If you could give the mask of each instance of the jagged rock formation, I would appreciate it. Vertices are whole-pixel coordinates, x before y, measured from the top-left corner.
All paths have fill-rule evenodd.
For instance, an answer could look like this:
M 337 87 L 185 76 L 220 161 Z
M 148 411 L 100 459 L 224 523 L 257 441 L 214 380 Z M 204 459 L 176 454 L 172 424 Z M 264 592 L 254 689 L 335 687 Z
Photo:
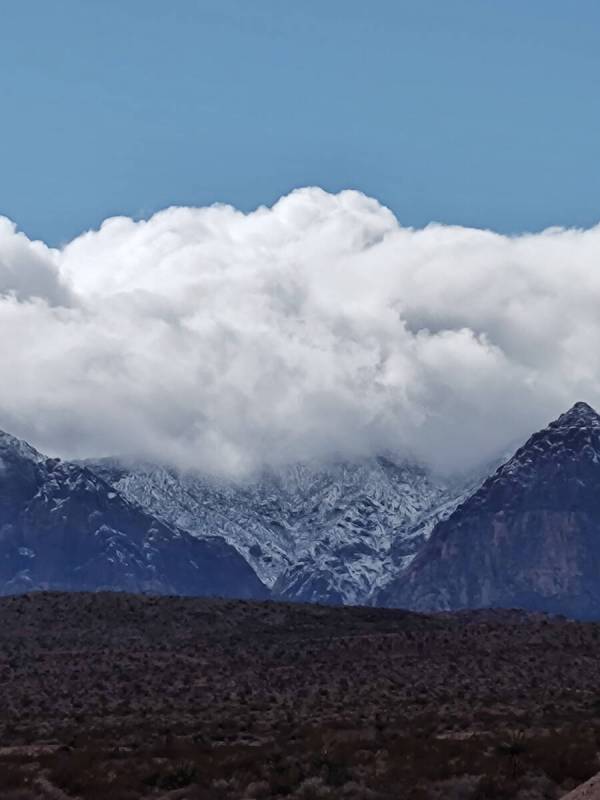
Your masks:
M 373 593 L 414 558 L 436 522 L 450 513 L 463 497 L 482 481 L 478 476 L 453 483 L 444 483 L 416 464 L 398 462 L 389 457 L 368 459 L 358 463 L 303 464 L 264 474 L 246 483 L 221 482 L 148 464 L 128 464 L 112 459 L 86 463 L 125 496 L 167 523 L 201 536 L 220 535 L 239 551 L 277 597 L 298 601 L 353 604 L 370 602 Z
M 378 595 L 378 602 L 385 605 L 427 610 L 490 607 L 515 607 L 561 613 L 582 618 L 600 618 L 600 416 L 586 403 L 578 403 L 546 428 L 535 434 L 469 498 L 435 528 L 430 538 L 411 565 Z
M 200 539 L 166 525 L 130 503 L 92 471 L 79 465 L 46 458 L 26 443 L 0 431 L 0 594 L 10 594 L 36 589 L 91 590 L 104 589 L 151 592 L 165 594 L 208 595 L 261 598 L 269 593 L 247 563 L 222 538 Z

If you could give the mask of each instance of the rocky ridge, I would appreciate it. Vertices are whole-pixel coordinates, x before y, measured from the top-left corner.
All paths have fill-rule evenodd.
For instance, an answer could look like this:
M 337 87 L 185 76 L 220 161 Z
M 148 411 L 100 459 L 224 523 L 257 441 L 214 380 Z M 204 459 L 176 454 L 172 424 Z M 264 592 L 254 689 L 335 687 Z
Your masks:
M 0 431 L 0 594 L 13 594 L 34 589 L 87 590 L 109 589 L 164 594 L 219 595 L 262 598 L 269 593 L 247 563 L 221 538 L 202 539 L 165 524 L 129 502 L 95 473 L 80 465 L 45 457 L 25 442 Z
M 166 522 L 198 536 L 222 536 L 231 546 L 235 547 L 277 597 L 297 601 L 355 604 L 371 602 L 374 593 L 408 565 L 428 537 L 436 522 L 448 515 L 482 480 L 478 474 L 456 482 L 443 482 L 418 465 L 381 457 L 356 463 L 302 464 L 266 473 L 244 483 L 219 481 L 154 465 L 107 459 L 88 463 L 89 467 L 130 500 Z
M 581 618 L 600 618 L 600 424 L 600 417 L 589 405 L 580 402 L 533 436 L 470 497 L 445 520 L 437 525 L 430 538 L 408 569 L 380 592 L 376 601 L 382 604 L 424 610 L 446 610 L 469 607 L 516 607 L 560 613 Z

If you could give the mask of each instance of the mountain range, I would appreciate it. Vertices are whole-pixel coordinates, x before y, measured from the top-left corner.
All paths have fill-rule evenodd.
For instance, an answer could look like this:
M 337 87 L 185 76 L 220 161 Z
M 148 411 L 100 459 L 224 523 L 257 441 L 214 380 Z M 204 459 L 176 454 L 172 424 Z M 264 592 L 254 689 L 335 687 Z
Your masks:
M 247 482 L 229 482 L 157 465 L 112 458 L 75 463 L 48 458 L 10 434 L 0 434 L 0 594 L 16 593 L 32 589 L 115 589 L 166 594 L 215 595 L 340 604 L 384 605 L 422 610 L 447 610 L 496 606 L 551 611 L 582 617 L 600 617 L 600 416 L 586 403 L 579 403 L 532 437 L 512 457 L 466 477 L 444 481 L 420 465 L 388 456 L 353 462 L 302 464 L 265 472 Z

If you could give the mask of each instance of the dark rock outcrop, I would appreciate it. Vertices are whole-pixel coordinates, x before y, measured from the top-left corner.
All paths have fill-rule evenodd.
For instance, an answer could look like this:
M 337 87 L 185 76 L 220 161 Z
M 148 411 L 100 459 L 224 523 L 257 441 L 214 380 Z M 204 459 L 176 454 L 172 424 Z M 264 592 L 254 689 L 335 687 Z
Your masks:
M 244 559 L 221 538 L 200 539 L 164 524 L 128 501 L 104 481 L 85 467 L 44 457 L 23 441 L 0 431 L 0 595 L 39 589 L 68 590 L 93 590 L 106 589 L 196 596 L 215 595 L 245 598 L 265 598 L 268 592 Z
M 489 607 L 515 607 L 559 613 L 582 618 L 600 618 L 600 416 L 586 403 L 578 403 L 545 429 L 535 434 L 467 500 L 446 520 L 437 525 L 427 543 L 406 571 L 385 588 L 377 599 L 380 604 L 422 610 L 442 610 Z

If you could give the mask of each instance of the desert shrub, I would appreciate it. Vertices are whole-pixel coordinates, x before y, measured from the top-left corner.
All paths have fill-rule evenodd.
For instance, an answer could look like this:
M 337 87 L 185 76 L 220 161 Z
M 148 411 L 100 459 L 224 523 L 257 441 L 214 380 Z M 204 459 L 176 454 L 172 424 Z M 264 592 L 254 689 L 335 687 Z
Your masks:
M 299 786 L 294 794 L 294 798 L 298 798 L 298 800 L 321 800 L 333 797 L 330 787 L 326 786 L 324 782 L 320 777 L 315 776 L 306 779 Z
M 512 777 L 501 773 L 496 773 L 483 776 L 479 781 L 472 794 L 472 800 L 514 800 L 518 790 L 518 785 Z
M 589 731 L 579 731 L 567 728 L 544 737 L 540 737 L 532 740 L 530 745 L 532 750 L 531 761 L 556 783 L 560 785 L 568 779 L 573 779 L 579 782 L 583 782 L 597 772 L 599 767 L 597 753 L 597 749 L 594 736 Z
M 254 781 L 247 785 L 245 792 L 246 797 L 253 800 L 261 800 L 270 796 L 270 787 L 267 781 Z
M 55 762 L 51 774 L 51 781 L 68 794 L 77 795 L 84 795 L 91 785 L 97 781 L 97 771 L 98 765 L 93 753 L 85 751 L 74 751 L 61 753 Z
M 144 781 L 147 785 L 168 791 L 186 787 L 198 781 L 198 771 L 196 765 L 192 762 L 184 761 L 175 764 L 166 768 L 161 771 L 150 774 Z
M 2 764 L 0 761 L 0 786 L 3 791 L 23 789 L 26 785 L 26 775 L 20 766 L 16 764 L 6 763 Z

